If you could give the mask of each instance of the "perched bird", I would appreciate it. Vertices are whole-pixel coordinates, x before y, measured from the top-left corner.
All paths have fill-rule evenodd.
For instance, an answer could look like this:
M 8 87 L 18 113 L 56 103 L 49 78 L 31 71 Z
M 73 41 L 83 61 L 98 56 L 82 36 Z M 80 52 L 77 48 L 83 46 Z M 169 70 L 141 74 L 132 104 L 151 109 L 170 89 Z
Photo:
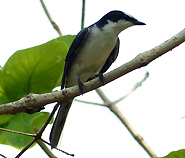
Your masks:
M 83 29 L 79 32 L 72 43 L 65 60 L 65 64 L 63 76 L 62 80 L 61 89 L 78 85 L 82 94 L 83 92 L 83 83 L 97 76 L 103 81 L 103 73 L 106 72 L 111 65 L 116 59 L 119 51 L 119 46 L 120 42 L 118 36 L 120 32 L 131 26 L 136 25 L 145 25 L 145 23 L 139 21 L 130 15 L 118 10 L 113 10 L 115 11 L 111 11 L 105 15 L 98 21 L 90 26 Z M 58 113 L 55 120 L 50 134 L 50 138 L 51 148 L 57 147 L 58 142 L 66 120 L 68 112 L 71 106 L 73 100 L 72 99 L 67 102 L 61 103 Z

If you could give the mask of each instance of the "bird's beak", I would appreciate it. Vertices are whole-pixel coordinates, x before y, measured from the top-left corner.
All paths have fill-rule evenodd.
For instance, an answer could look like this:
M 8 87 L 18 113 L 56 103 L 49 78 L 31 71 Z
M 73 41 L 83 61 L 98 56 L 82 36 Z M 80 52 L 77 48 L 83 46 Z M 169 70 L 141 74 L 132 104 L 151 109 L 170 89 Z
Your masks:
M 138 21 L 134 21 L 133 24 L 136 25 L 147 25 L 145 23 Z

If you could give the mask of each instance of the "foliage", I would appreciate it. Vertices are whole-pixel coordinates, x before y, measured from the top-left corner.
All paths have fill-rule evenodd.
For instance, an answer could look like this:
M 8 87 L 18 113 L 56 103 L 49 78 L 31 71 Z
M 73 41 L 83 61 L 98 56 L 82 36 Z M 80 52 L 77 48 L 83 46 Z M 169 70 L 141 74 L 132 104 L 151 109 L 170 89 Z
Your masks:
M 15 52 L 8 60 L 5 65 L 0 71 L 0 104 L 2 104 L 18 100 L 23 96 L 32 93 L 38 93 L 38 94 L 50 92 L 57 86 L 60 86 L 60 83 L 63 72 L 64 64 L 65 57 L 72 42 L 75 36 L 71 35 L 67 35 L 52 40 L 44 44 Z M 28 133 L 34 133 L 34 130 L 40 129 L 46 120 L 50 113 L 44 112 L 40 112 L 31 115 L 24 113 L 20 113 L 14 116 L 10 115 L 0 115 L 0 127 L 17 131 Z M 13 133 L 9 132 L 0 131 L 0 143 L 10 145 L 16 148 L 21 149 L 27 145 L 33 138 L 23 135 Z

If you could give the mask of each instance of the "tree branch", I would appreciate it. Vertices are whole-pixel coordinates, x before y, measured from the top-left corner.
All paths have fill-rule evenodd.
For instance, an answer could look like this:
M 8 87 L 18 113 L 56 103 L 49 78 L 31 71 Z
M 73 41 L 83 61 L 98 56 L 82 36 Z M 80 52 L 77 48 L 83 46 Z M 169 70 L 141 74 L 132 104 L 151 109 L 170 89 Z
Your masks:
M 77 96 L 81 95 L 80 91 L 77 85 L 73 87 L 67 88 L 61 91 L 57 92 L 48 93 L 42 94 L 32 94 L 32 93 L 26 96 L 25 96 L 18 101 L 13 102 L 2 105 L 0 105 L 0 115 L 5 114 L 15 114 L 19 112 L 26 112 L 27 110 L 37 108 L 43 106 L 50 103 L 67 101 L 68 100 Z M 152 61 L 169 51 L 176 47 L 185 41 L 185 29 L 183 29 L 183 30 L 174 36 L 158 46 L 157 46 L 150 50 L 140 54 L 130 61 L 110 72 L 104 75 L 105 80 L 104 83 L 106 84 L 130 72 L 138 68 L 139 68 L 143 67 L 147 65 Z M 85 86 L 83 90 L 84 92 L 85 93 L 98 88 L 99 87 L 103 84 L 99 81 L 99 77 L 85 83 Z
M 8 157 L 3 156 L 5 155 L 0 154 L 1 157 L 6 158 Z
M 131 125 L 128 121 L 122 114 L 113 102 L 110 101 L 100 89 L 98 89 L 96 90 L 99 95 L 105 103 L 110 110 L 116 115 L 125 126 L 131 134 L 135 139 L 144 149 L 151 157 L 156 157 L 156 155 L 152 149 L 151 149 L 147 143 L 143 138 L 144 137 L 141 137 Z
M 82 12 L 81 25 L 81 29 L 85 28 L 84 27 L 85 15 L 85 0 L 82 0 Z
M 54 21 L 51 16 L 44 3 L 43 0 L 40 0 L 40 1 L 45 12 L 49 20 L 54 28 L 59 34 L 60 36 L 64 36 L 63 35 L 60 29 L 56 23 Z
M 124 99 L 139 87 L 141 86 L 144 81 L 148 78 L 149 74 L 148 72 L 147 72 L 142 80 L 135 85 L 128 93 L 119 99 L 115 101 L 111 102 L 102 91 L 99 87 L 96 91 L 100 97 L 101 97 L 104 102 L 104 104 L 102 104 L 90 102 L 78 100 L 74 99 L 77 101 L 79 101 L 81 102 L 96 105 L 100 105 L 109 108 L 119 119 L 125 126 L 134 138 L 143 148 L 151 157 L 157 156 L 156 155 L 143 138 L 144 137 L 141 137 L 131 125 L 128 121 L 119 110 L 116 106 L 115 104 L 119 102 Z

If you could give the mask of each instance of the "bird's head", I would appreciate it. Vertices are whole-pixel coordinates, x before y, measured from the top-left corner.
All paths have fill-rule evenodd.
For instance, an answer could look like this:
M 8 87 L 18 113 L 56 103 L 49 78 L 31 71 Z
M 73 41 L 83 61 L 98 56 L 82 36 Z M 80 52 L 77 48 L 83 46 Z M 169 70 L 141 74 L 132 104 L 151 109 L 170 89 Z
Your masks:
M 125 29 L 131 26 L 136 25 L 147 25 L 144 23 L 139 21 L 132 16 L 128 14 L 121 11 L 115 10 L 113 11 L 111 11 L 105 15 L 97 22 L 96 23 L 97 27 L 101 29 L 113 29 L 118 32 L 118 34 Z

